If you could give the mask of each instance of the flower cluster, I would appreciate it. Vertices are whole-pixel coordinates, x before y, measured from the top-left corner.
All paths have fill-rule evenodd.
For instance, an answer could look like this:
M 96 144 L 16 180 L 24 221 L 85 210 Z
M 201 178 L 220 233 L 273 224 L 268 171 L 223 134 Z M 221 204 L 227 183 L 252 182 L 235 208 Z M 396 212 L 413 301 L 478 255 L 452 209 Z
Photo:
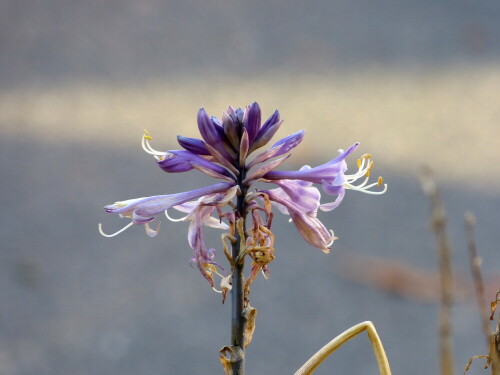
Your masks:
M 188 242 L 194 253 L 192 261 L 214 288 L 214 273 L 222 278 L 222 290 L 229 280 L 223 268 L 215 259 L 215 249 L 206 247 L 203 235 L 203 226 L 218 228 L 228 231 L 222 237 L 225 253 L 232 267 L 247 255 L 252 259 L 251 274 L 247 281 L 246 288 L 261 270 L 266 277 L 269 271 L 266 265 L 274 259 L 274 237 L 271 231 L 272 205 L 288 216 L 307 243 L 328 253 L 335 238 L 333 231 L 327 229 L 317 216 L 318 210 L 330 211 L 337 207 L 344 197 L 346 190 L 355 190 L 370 194 L 383 194 L 387 187 L 380 177 L 376 183 L 368 183 L 373 164 L 370 155 L 363 155 L 358 161 L 358 171 L 348 176 L 345 159 L 360 145 L 356 143 L 327 163 L 314 167 L 305 166 L 296 171 L 275 171 L 277 167 L 290 156 L 290 152 L 301 143 L 305 131 L 299 131 L 280 140 L 264 151 L 251 158 L 249 156 L 268 143 L 283 123 L 277 110 L 261 125 L 261 109 L 256 102 L 243 109 L 229 107 L 220 120 L 209 116 L 203 108 L 199 110 L 197 118 L 201 139 L 178 136 L 178 142 L 183 150 L 158 151 L 152 148 L 150 135 L 146 132 L 142 140 L 143 149 L 154 157 L 159 167 L 169 173 L 187 172 L 194 169 L 223 181 L 198 189 L 181 193 L 132 199 L 105 206 L 105 211 L 132 220 L 129 224 L 114 234 L 105 234 L 99 225 L 100 233 L 107 237 L 113 237 L 133 225 L 144 225 L 148 236 L 155 236 L 160 228 L 152 229 L 149 224 L 157 215 L 165 213 L 171 221 L 189 221 Z M 264 182 L 276 185 L 274 189 L 250 189 L 256 182 Z M 181 219 L 172 219 L 168 214 L 167 209 L 174 209 L 185 214 Z M 320 186 L 324 193 L 335 197 L 331 202 L 321 203 L 321 192 L 315 184 Z M 237 260 L 229 251 L 228 242 L 232 245 L 240 243 Z

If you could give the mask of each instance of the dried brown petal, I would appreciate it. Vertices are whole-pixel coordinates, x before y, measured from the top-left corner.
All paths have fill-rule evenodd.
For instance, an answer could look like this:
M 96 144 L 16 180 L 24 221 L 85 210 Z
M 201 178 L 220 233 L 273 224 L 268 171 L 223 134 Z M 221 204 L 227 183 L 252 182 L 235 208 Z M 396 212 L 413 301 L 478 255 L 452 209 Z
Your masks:
M 244 348 L 245 348 L 251 343 L 255 329 L 255 323 L 257 314 L 257 310 L 249 305 L 243 310 L 243 315 L 245 316 L 246 320 L 244 335 Z
M 224 346 L 219 353 L 219 357 L 223 368 L 226 375 L 233 375 L 232 367 L 232 363 L 238 362 L 244 357 L 244 353 L 242 349 L 238 346 Z
M 499 299 L 495 299 L 495 300 L 491 302 L 491 313 L 490 320 L 493 320 L 494 318 L 494 317 L 496 310 L 497 305 L 499 301 L 497 300 Z

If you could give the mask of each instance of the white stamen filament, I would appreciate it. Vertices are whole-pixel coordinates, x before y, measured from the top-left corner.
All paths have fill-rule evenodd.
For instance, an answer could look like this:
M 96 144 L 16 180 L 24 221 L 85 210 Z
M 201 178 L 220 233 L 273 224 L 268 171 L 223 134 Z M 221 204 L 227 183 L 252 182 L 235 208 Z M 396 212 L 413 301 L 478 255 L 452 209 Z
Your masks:
M 384 194 L 387 190 L 387 185 L 386 183 L 381 191 L 370 191 L 369 189 L 375 186 L 381 186 L 380 177 L 377 182 L 367 185 L 370 175 L 371 170 L 373 166 L 373 161 L 369 160 L 372 155 L 363 155 L 358 161 L 358 171 L 351 175 L 345 175 L 346 181 L 344 185 L 345 188 L 362 192 L 367 194 L 378 195 Z M 363 177 L 365 177 L 364 181 L 357 185 L 353 185 L 353 183 Z
M 107 234 L 103 232 L 101 223 L 98 224 L 98 228 L 101 235 L 105 237 L 110 238 L 115 236 L 123 232 L 134 224 L 135 223 L 131 222 L 116 232 L 112 234 Z
M 345 189 L 349 189 L 362 192 L 368 194 L 375 195 L 379 195 L 384 194 L 387 190 L 387 184 L 384 184 L 384 188 L 380 191 L 373 191 L 367 190 L 370 188 L 376 185 L 378 185 L 378 183 L 371 184 L 367 186 L 363 187 L 361 187 L 347 183 L 348 184 L 344 184 Z
M 166 157 L 167 153 L 156 150 L 150 145 L 149 141 L 152 137 L 148 134 L 150 133 L 146 131 L 142 138 L 142 142 L 141 142 L 143 150 L 149 154 L 153 155 L 156 159 L 161 161 L 162 160 Z
M 336 238 L 334 235 L 333 229 L 332 231 L 330 228 L 329 232 L 331 235 L 332 239 L 328 244 L 327 242 L 327 247 L 330 247 L 332 245 Z
M 183 217 L 176 219 L 169 216 L 168 211 L 169 210 L 165 210 L 164 212 L 166 217 L 171 221 L 173 222 L 177 222 L 184 221 L 190 216 L 189 214 Z

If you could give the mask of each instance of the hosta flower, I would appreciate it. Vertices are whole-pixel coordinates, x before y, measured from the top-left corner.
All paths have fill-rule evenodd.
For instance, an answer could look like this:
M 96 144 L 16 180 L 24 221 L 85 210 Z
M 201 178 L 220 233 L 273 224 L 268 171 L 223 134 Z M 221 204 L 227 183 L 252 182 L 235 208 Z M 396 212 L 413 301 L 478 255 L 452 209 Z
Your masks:
M 258 272 L 269 273 L 268 263 L 274 259 L 274 236 L 270 230 L 272 221 L 271 206 L 275 206 L 282 213 L 288 215 L 301 235 L 308 244 L 328 252 L 335 238 L 334 234 L 317 217 L 318 210 L 331 211 L 340 204 L 347 190 L 354 190 L 370 194 L 383 194 L 387 185 L 377 190 L 372 190 L 382 186 L 382 178 L 374 183 L 368 183 L 373 164 L 370 155 L 363 155 L 358 161 L 358 170 L 352 174 L 347 174 L 346 158 L 358 148 L 358 142 L 327 163 L 314 167 L 305 166 L 296 171 L 276 171 L 277 167 L 289 157 L 292 150 L 300 144 L 304 136 L 303 130 L 283 138 L 264 151 L 257 152 L 268 143 L 283 123 L 277 110 L 262 125 L 260 107 L 256 102 L 243 109 L 229 107 L 222 115 L 221 119 L 209 116 L 203 108 L 198 111 L 197 120 L 201 139 L 178 136 L 177 140 L 182 150 L 159 151 L 150 146 L 151 137 L 147 131 L 142 140 L 143 149 L 154 157 L 159 167 L 167 173 L 181 173 L 195 169 L 209 176 L 224 181 L 209 186 L 186 192 L 125 200 L 104 207 L 107 213 L 115 213 L 132 221 L 117 232 L 109 235 L 100 230 L 104 236 L 112 237 L 135 225 L 144 225 L 148 235 L 153 236 L 159 231 L 150 227 L 150 223 L 159 214 L 164 212 L 171 221 L 189 221 L 188 242 L 195 253 L 191 260 L 214 288 L 214 274 L 222 278 L 224 295 L 230 286 L 224 267 L 216 260 L 216 250 L 206 245 L 203 233 L 204 225 L 228 231 L 223 235 L 224 253 L 233 268 L 248 255 L 252 260 L 251 273 L 245 285 L 245 292 Z M 260 181 L 277 185 L 272 189 L 249 189 Z M 174 219 L 167 213 L 170 208 L 186 214 L 181 219 Z M 315 184 L 328 196 L 334 196 L 333 200 L 321 203 L 321 192 Z

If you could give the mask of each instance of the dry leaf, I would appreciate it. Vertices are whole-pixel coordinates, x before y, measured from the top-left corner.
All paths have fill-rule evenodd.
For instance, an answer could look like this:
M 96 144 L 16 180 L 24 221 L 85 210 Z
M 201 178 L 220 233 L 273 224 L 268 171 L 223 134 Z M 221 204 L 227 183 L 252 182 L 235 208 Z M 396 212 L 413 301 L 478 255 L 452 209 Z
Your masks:
M 245 329 L 244 334 L 244 348 L 245 348 L 251 343 L 253 336 L 253 335 L 255 328 L 255 324 L 257 312 L 257 310 L 249 305 L 248 307 L 243 310 L 243 313 L 246 319 Z
M 219 357 L 223 368 L 226 375 L 233 375 L 232 367 L 232 363 L 236 362 L 242 359 L 244 354 L 240 347 L 236 346 L 224 346 L 219 353 Z

